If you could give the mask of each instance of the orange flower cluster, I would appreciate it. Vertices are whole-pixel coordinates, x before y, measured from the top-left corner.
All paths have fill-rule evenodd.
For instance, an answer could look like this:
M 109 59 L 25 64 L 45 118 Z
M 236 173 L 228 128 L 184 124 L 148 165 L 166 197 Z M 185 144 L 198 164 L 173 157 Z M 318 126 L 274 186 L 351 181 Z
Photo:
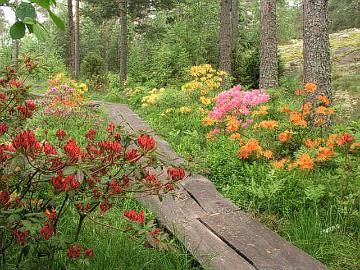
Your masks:
M 329 106 L 331 102 L 330 101 L 328 97 L 323 95 L 319 95 L 318 97 L 317 95 L 317 100 L 324 103 L 325 106 Z
M 311 150 L 315 148 L 321 144 L 322 140 L 323 139 L 319 138 L 314 140 L 310 139 L 305 139 L 304 142 L 303 142 L 306 147 Z
M 260 127 L 269 129 L 273 129 L 279 126 L 278 123 L 278 121 L 272 120 L 264 120 L 266 121 L 262 121 L 258 124 L 255 124 L 254 127 L 254 129 L 256 129 Z
M 227 127 L 226 126 L 226 131 L 231 132 L 235 132 L 239 129 L 241 124 L 240 123 L 235 116 L 232 116 L 228 118 Z
M 313 83 L 306 83 L 305 86 L 305 91 L 308 93 L 314 93 L 317 89 L 317 85 Z
M 320 147 L 318 150 L 316 157 L 317 160 L 320 161 L 324 161 L 330 159 L 333 155 L 334 157 L 334 153 L 332 149 L 327 147 Z
M 279 134 L 278 139 L 279 137 L 279 141 L 283 142 L 287 142 L 291 140 L 293 132 L 292 132 L 288 130 L 285 131 Z
M 260 106 L 259 110 L 257 111 L 253 111 L 252 114 L 253 116 L 260 115 L 267 115 L 268 113 L 269 106 Z
M 299 166 L 300 169 L 305 170 L 310 170 L 312 169 L 314 165 L 314 161 L 311 158 L 306 152 L 299 157 L 298 158 L 295 163 L 296 163 L 296 166 Z
M 308 124 L 306 120 L 304 120 L 303 115 L 300 113 L 296 111 L 290 113 L 290 122 L 295 125 L 298 125 L 303 127 L 307 127 Z
M 250 157 L 253 153 L 256 153 L 257 158 L 258 157 L 262 156 L 268 159 L 271 159 L 273 156 L 273 152 L 269 150 L 263 150 L 261 146 L 260 145 L 259 141 L 253 138 L 251 139 L 249 139 L 246 143 L 244 142 L 240 142 L 241 146 L 238 153 L 238 157 L 241 159 L 246 159 Z

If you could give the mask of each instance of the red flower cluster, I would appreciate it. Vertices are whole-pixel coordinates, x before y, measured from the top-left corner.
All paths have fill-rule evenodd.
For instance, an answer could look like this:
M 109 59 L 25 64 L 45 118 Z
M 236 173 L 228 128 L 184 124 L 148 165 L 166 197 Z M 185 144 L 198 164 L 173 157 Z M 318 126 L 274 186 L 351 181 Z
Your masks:
M 107 132 L 112 133 L 115 129 L 116 126 L 112 123 L 109 123 L 108 127 L 106 129 Z
M 80 158 L 84 157 L 84 153 L 82 153 L 80 147 L 79 147 L 74 139 L 71 139 L 65 144 L 64 149 L 66 154 L 69 161 L 72 162 L 77 162 L 79 158 Z
M 57 138 L 61 140 L 64 139 L 65 135 L 66 137 L 66 132 L 63 130 L 57 130 L 56 135 Z
M 88 212 L 91 208 L 91 204 L 89 203 L 87 203 L 85 207 L 84 205 L 80 203 L 76 203 L 78 204 L 75 204 L 75 207 L 81 211 L 85 210 L 85 208 Z
M 48 210 L 50 209 L 46 209 L 44 213 L 45 215 L 46 216 L 47 216 L 50 221 L 55 220 L 57 216 L 56 210 L 54 209 Z
M 14 79 L 13 79 L 9 81 L 9 85 L 10 87 L 19 88 L 17 89 L 23 88 L 23 83 Z
M 140 224 L 143 224 L 144 222 L 144 211 L 142 211 L 138 214 L 137 215 L 136 210 L 132 210 L 128 211 L 125 211 L 124 214 L 125 217 L 132 221 L 137 222 Z
M 356 139 L 349 134 L 347 133 L 343 135 L 338 138 L 337 143 L 337 144 L 341 146 L 342 145 L 346 143 L 347 143 L 351 142 L 355 140 Z
M 118 194 L 122 192 L 122 190 L 121 186 L 116 180 L 112 179 L 109 184 L 110 189 L 110 193 L 113 194 Z
M 138 140 L 138 145 L 146 152 L 147 152 L 155 148 L 156 143 L 154 139 L 150 136 L 145 134 L 139 136 L 137 142 Z
M 43 237 L 44 240 L 48 240 L 54 235 L 55 231 L 55 229 L 53 225 L 48 223 L 46 223 L 42 229 L 40 231 L 40 236 Z
M 4 134 L 8 131 L 9 127 L 6 123 L 1 123 L 0 121 L 0 136 L 4 135 Z
M 21 105 L 18 105 L 17 108 L 18 111 L 22 117 L 29 118 L 31 117 L 33 112 L 36 108 L 36 106 L 35 102 L 30 100 L 26 100 L 25 102 L 25 106 Z
M 185 176 L 185 172 L 183 168 L 176 168 L 172 167 L 167 169 L 167 173 L 170 178 L 175 181 L 179 181 L 183 179 Z
M 122 145 L 118 142 L 115 141 L 111 142 L 107 140 L 108 141 L 100 141 L 98 144 L 99 147 L 103 150 L 109 153 L 114 154 L 121 154 L 122 150 Z
M 54 187 L 55 191 L 59 192 L 63 192 L 74 189 L 78 189 L 81 185 L 81 183 L 76 180 L 76 176 L 75 175 L 71 175 L 64 177 L 63 178 L 62 171 L 59 171 L 57 176 L 53 176 L 50 181 L 51 183 Z
M 111 204 L 107 201 L 109 200 L 106 200 L 102 202 L 99 207 L 100 207 L 101 212 L 104 213 L 108 211 L 111 207 Z
M 87 249 L 86 248 L 85 253 L 88 257 L 93 257 L 94 255 L 94 253 L 92 249 Z
M 50 155 L 57 155 L 57 153 L 56 149 L 52 146 L 50 142 L 45 142 L 43 146 L 43 150 L 44 152 L 47 156 Z
M 15 136 L 12 142 L 13 147 L 16 149 L 20 149 L 31 155 L 32 157 L 36 157 L 41 148 L 41 147 L 40 143 L 36 140 L 35 133 L 31 130 L 27 130 Z
M 85 135 L 85 137 L 89 140 L 94 140 L 96 134 L 96 130 L 94 129 L 90 129 Z
M 22 244 L 20 245 L 25 246 L 27 239 L 30 233 L 28 230 L 22 231 L 16 228 L 15 227 L 12 231 L 12 233 L 15 238 L 15 240 L 17 244 Z
M 136 149 L 126 149 L 125 157 L 127 161 L 135 162 L 141 157 L 141 153 Z
M 68 253 L 67 251 L 67 256 L 71 258 L 77 258 L 81 256 L 81 247 L 79 244 L 76 248 L 76 250 L 74 245 L 71 245 L 69 248 Z
M 146 181 L 150 186 L 159 187 L 161 186 L 161 182 L 160 181 L 155 174 L 151 173 L 148 173 L 148 174 L 145 178 Z

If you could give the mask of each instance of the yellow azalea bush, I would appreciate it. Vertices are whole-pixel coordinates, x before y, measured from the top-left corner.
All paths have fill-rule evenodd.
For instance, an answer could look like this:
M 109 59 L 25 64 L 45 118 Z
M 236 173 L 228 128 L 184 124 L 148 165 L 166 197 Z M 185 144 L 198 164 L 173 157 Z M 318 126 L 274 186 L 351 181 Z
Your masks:
M 158 89 L 154 88 L 148 94 L 148 95 L 143 97 L 142 100 L 142 108 L 154 105 L 158 102 L 159 98 L 164 94 L 166 90 L 163 88 Z
M 215 100 L 224 100 L 223 104 L 217 104 L 207 117 L 202 120 L 202 124 L 215 128 L 208 135 L 208 139 L 213 139 L 214 135 L 225 132 L 233 141 L 237 141 L 239 146 L 238 157 L 243 160 L 260 158 L 270 161 L 275 169 L 287 168 L 289 170 L 295 169 L 310 170 L 316 167 L 328 166 L 328 162 L 338 162 L 338 167 L 345 159 L 347 164 L 359 162 L 360 142 L 355 139 L 355 134 L 350 134 L 345 131 L 334 132 L 331 123 L 335 110 L 331 105 L 330 99 L 324 95 L 318 95 L 313 98 L 318 86 L 312 83 L 307 83 L 303 89 L 296 90 L 294 96 L 303 98 L 290 104 L 283 104 L 277 108 L 268 104 L 259 106 L 251 110 L 243 104 L 246 100 L 250 104 L 256 100 L 258 104 L 267 102 L 266 97 L 260 102 L 260 93 L 251 94 L 251 92 L 239 91 L 235 93 L 235 88 L 220 94 Z M 226 92 L 230 93 L 232 90 L 233 96 L 222 96 Z M 237 107 L 229 107 L 229 103 L 236 103 Z

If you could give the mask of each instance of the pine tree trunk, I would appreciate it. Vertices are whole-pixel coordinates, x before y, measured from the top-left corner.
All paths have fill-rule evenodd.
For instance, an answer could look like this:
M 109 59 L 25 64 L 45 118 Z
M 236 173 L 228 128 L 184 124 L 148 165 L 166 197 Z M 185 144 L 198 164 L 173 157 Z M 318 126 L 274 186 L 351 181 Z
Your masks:
M 127 78 L 127 67 L 128 45 L 128 35 L 127 14 L 127 0 L 120 0 L 120 53 L 120 82 L 122 86 L 125 82 Z
M 328 27 L 329 23 L 328 18 L 328 11 L 327 0 L 303 0 L 303 19 L 304 23 L 303 36 L 304 70 L 304 82 L 306 83 L 311 82 L 317 84 L 317 91 L 312 95 L 311 100 L 315 102 L 315 97 L 320 94 L 325 95 L 329 98 L 332 99 L 331 86 L 331 74 L 330 51 Z
M 75 0 L 76 5 L 75 8 L 76 25 L 75 34 L 75 51 L 74 72 L 75 78 L 78 79 L 80 74 L 80 0 Z
M 260 88 L 266 89 L 276 87 L 278 84 L 278 73 L 277 50 L 276 27 L 276 0 L 261 0 L 261 5 L 260 10 L 261 15 L 260 22 L 261 26 L 260 35 Z
M 223 71 L 228 72 L 226 73 L 231 74 L 231 34 L 230 23 L 231 0 L 221 0 L 220 26 L 220 69 Z
M 239 21 L 238 0 L 232 0 L 231 5 L 231 46 L 233 51 L 236 48 L 238 39 L 238 31 Z
M 75 43 L 74 30 L 73 11 L 73 7 L 72 0 L 67 0 L 68 25 L 67 29 L 68 31 L 67 35 L 68 41 L 68 67 L 70 71 L 72 78 L 74 74 L 74 65 Z

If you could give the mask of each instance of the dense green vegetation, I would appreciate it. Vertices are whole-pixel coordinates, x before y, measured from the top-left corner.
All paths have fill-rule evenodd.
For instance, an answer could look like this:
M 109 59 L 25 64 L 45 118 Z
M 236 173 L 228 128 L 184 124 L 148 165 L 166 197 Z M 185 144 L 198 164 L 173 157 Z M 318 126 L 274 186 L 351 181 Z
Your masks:
M 239 1 L 239 14 L 238 39 L 231 53 L 232 74 L 222 86 L 215 84 L 199 101 L 200 95 L 184 91 L 184 85 L 192 81 L 189 71 L 192 66 L 210 64 L 216 69 L 220 66 L 219 55 L 219 1 L 207 0 L 190 1 L 168 0 L 150 1 L 140 0 L 132 1 L 128 7 L 128 69 L 127 80 L 123 86 L 119 79 L 120 57 L 120 28 L 117 1 L 83 0 L 80 11 L 80 70 L 79 83 L 85 83 L 88 90 L 81 94 L 85 100 L 103 100 L 127 104 L 151 125 L 153 129 L 167 140 L 175 150 L 188 161 L 193 171 L 201 173 L 214 182 L 221 193 L 255 218 L 332 269 L 345 269 L 354 270 L 360 268 L 360 170 L 356 159 L 344 152 L 335 154 L 333 159 L 315 166 L 312 170 L 277 170 L 268 159 L 261 158 L 239 159 L 239 142 L 224 133 L 209 139 L 210 128 L 204 124 L 204 119 L 214 106 L 214 98 L 223 91 L 239 84 L 247 90 L 259 87 L 260 47 L 259 42 L 260 1 Z M 202 269 L 175 237 L 169 240 L 172 247 L 169 252 L 146 248 L 122 231 L 127 225 L 122 218 L 123 212 L 130 209 L 143 210 L 141 206 L 130 200 L 116 202 L 107 215 L 98 217 L 95 223 L 87 219 L 80 241 L 84 246 L 91 245 L 96 255 L 86 269 Z M 333 101 L 336 114 L 330 127 L 321 128 L 321 133 L 351 134 L 356 141 L 360 140 L 360 120 L 359 57 L 360 47 L 359 2 L 351 0 L 343 1 L 329 1 L 330 17 Z M 269 109 L 266 120 L 285 120 L 278 108 L 288 104 L 301 106 L 301 101 L 294 91 L 302 88 L 302 30 L 299 23 L 302 19 L 300 1 L 284 1 L 278 1 L 277 14 L 279 87 L 267 90 L 270 96 Z M 36 93 L 45 93 L 51 89 L 48 80 L 58 76 L 68 79 L 71 75 L 68 35 L 46 18 L 43 26 L 49 33 L 41 40 L 30 34 L 20 40 L 20 62 L 29 56 L 39 68 L 26 79 Z M 58 129 L 63 129 L 81 145 L 87 145 L 83 133 L 94 127 L 102 136 L 107 125 L 106 112 L 87 109 L 81 106 L 68 115 L 50 116 L 41 111 L 25 123 L 32 130 L 43 140 L 46 129 L 52 139 Z M 10 24 L 5 23 L 3 12 L 0 8 L 0 67 L 13 64 L 16 42 L 11 40 L 9 32 Z M 276 148 L 273 161 L 288 155 L 295 159 L 308 151 L 314 158 L 315 152 L 293 144 L 283 150 L 274 131 L 265 131 L 258 139 L 267 140 L 267 146 Z M 72 209 L 60 226 L 63 232 L 76 226 L 76 210 Z M 66 22 L 67 6 L 60 1 L 55 12 Z M 251 139 L 255 132 L 252 127 L 243 131 L 242 138 Z M 64 267 L 66 258 L 62 256 L 56 267 Z M 316 138 L 316 128 L 308 130 L 312 139 Z M 147 218 L 153 218 L 152 213 L 146 213 Z M 9 260 L 15 263 L 17 255 Z

